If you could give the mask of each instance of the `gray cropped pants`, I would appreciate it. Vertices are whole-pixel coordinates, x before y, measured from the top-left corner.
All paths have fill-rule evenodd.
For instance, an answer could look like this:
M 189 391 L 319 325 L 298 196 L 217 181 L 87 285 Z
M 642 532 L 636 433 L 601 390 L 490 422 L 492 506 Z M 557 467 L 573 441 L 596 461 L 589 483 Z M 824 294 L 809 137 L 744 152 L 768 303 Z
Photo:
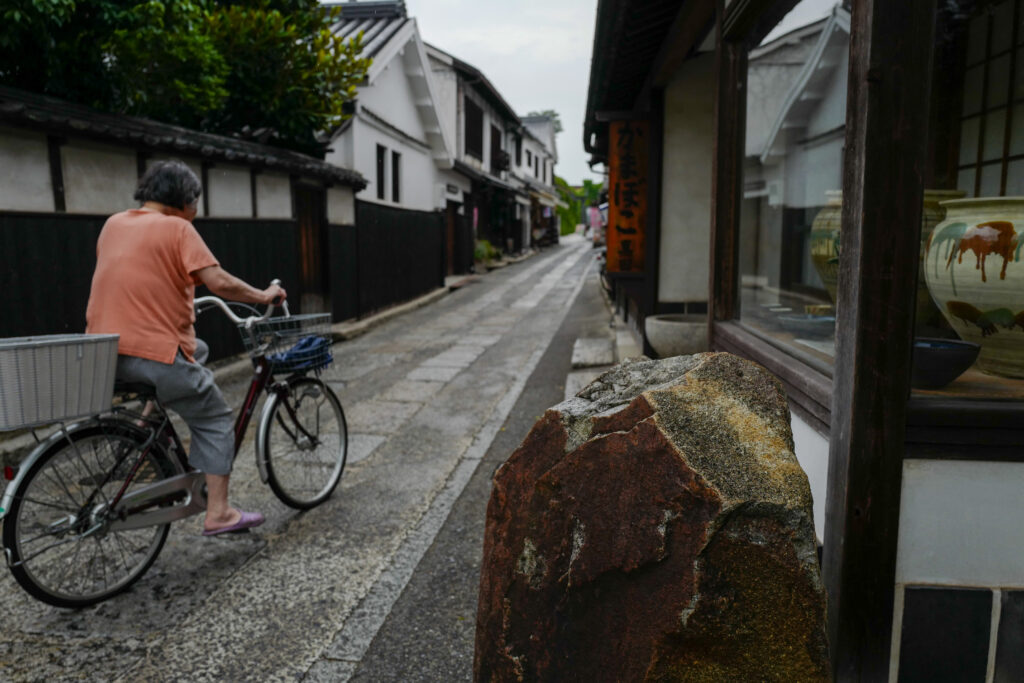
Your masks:
M 177 413 L 187 425 L 191 434 L 189 461 L 194 468 L 209 474 L 226 475 L 230 473 L 234 454 L 234 423 L 232 412 L 214 381 L 212 372 L 201 364 L 209 356 L 209 348 L 202 340 L 197 340 L 196 363 L 189 362 L 179 350 L 172 365 L 131 356 L 119 355 L 116 376 L 120 381 L 150 384 L 156 388 L 157 397 L 164 407 Z

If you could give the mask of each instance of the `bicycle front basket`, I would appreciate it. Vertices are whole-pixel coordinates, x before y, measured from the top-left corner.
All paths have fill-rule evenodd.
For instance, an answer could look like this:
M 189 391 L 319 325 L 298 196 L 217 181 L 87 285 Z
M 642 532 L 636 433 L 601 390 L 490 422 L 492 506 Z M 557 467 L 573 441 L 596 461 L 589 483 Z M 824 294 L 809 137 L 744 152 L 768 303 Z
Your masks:
M 251 357 L 267 356 L 274 374 L 284 374 L 321 370 L 334 360 L 331 354 L 330 313 L 271 318 L 254 324 L 249 330 L 243 325 L 238 326 L 247 350 Z

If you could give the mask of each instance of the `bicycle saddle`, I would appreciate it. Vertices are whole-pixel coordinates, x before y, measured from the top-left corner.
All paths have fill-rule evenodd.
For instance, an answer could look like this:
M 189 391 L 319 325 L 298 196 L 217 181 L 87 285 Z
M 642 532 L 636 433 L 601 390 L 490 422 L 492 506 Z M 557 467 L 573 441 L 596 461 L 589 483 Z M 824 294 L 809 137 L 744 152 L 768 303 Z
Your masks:
M 115 394 L 136 394 L 142 397 L 150 397 L 155 396 L 156 390 L 153 385 L 142 382 L 129 382 L 115 381 L 113 390 Z

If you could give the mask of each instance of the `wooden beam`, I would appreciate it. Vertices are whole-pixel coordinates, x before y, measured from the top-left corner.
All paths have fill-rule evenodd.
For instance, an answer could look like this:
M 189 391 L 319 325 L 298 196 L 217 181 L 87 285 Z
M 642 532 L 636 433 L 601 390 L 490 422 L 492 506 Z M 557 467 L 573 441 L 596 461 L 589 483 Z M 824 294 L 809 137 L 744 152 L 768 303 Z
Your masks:
M 718 0 L 718 11 L 716 23 L 717 45 L 715 120 L 711 202 L 711 247 L 709 277 L 709 321 L 729 321 L 735 318 L 738 281 L 738 251 L 739 213 L 742 200 L 742 176 L 745 128 L 747 52 L 741 43 L 722 40 L 723 0 Z M 713 324 L 709 328 L 708 344 L 712 344 Z
M 51 135 L 47 136 L 49 166 L 54 206 L 54 211 L 60 213 L 66 212 L 66 202 L 62 161 L 61 146 L 66 143 L 66 139 L 58 136 Z
M 656 89 L 649 92 L 650 125 L 649 129 L 647 183 L 647 219 L 645 243 L 645 290 L 643 300 L 642 313 L 644 317 L 655 314 L 657 308 L 658 292 L 662 190 L 663 176 L 664 110 L 664 90 Z M 643 342 L 643 352 L 650 357 L 655 357 L 653 348 L 649 345 L 643 325 L 640 329 Z
M 761 41 L 785 16 L 796 5 L 799 0 L 733 0 L 727 11 L 719 12 L 725 16 L 722 22 L 722 36 L 725 40 L 743 43 L 748 50 L 757 46 Z
M 840 264 L 838 284 L 836 359 L 833 381 L 831 437 L 824 551 L 824 577 L 829 596 L 829 635 L 834 681 L 888 681 L 900 499 L 919 243 L 918 230 L 905 227 L 920 225 L 926 148 L 925 127 L 920 122 L 927 121 L 935 0 L 904 0 L 900 2 L 854 1 L 852 16 Z
M 671 79 L 682 63 L 693 51 L 704 37 L 709 28 L 714 31 L 715 7 L 713 3 L 688 1 L 683 3 L 667 35 L 668 39 L 664 41 L 649 73 L 648 83 L 644 88 L 663 88 Z

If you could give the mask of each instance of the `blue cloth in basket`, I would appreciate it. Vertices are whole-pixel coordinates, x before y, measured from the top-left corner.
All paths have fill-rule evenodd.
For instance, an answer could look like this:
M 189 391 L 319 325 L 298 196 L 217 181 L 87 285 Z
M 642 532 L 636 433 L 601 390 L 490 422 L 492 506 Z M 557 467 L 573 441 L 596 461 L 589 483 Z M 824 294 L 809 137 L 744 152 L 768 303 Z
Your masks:
M 309 335 L 300 339 L 296 344 L 286 351 L 268 355 L 269 360 L 277 368 L 286 368 L 290 371 L 295 371 L 313 369 L 324 367 L 332 362 L 333 358 L 330 352 L 330 340 L 324 337 L 313 335 Z

